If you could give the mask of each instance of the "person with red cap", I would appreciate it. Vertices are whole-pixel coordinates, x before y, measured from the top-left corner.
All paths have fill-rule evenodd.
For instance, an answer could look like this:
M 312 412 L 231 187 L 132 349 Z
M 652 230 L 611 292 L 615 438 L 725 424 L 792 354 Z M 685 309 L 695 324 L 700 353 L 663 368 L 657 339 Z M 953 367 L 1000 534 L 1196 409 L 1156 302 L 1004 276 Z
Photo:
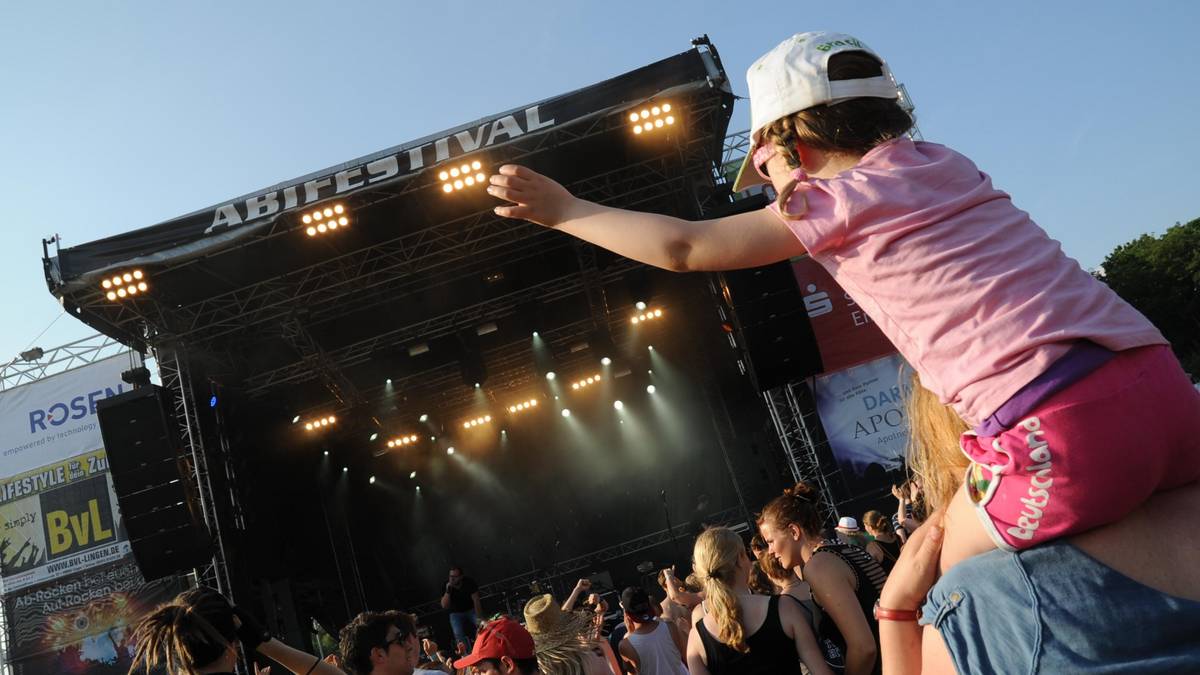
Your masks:
M 470 669 L 468 673 L 483 675 L 533 675 L 539 672 L 533 637 L 525 628 L 511 618 L 504 617 L 488 623 L 479 630 L 472 651 L 466 657 L 454 661 L 454 669 Z

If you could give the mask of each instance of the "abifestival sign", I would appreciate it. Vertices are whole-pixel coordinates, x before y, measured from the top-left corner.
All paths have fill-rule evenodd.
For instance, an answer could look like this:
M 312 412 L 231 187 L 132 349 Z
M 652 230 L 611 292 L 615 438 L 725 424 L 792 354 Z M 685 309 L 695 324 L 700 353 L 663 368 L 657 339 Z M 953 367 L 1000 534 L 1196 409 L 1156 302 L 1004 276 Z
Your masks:
M 887 470 L 897 469 L 903 464 L 908 435 L 908 427 L 903 401 L 909 390 L 912 370 L 899 355 L 895 354 L 836 372 L 818 376 L 814 383 L 818 412 L 835 458 L 844 470 L 861 477 L 873 463 Z

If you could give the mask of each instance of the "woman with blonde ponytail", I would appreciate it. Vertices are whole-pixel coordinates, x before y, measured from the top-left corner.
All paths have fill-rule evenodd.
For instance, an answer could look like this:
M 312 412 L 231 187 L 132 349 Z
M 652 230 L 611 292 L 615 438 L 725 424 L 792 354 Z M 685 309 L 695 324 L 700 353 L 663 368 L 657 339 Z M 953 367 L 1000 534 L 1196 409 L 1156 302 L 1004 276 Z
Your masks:
M 703 588 L 705 599 L 693 612 L 693 628 L 689 636 L 686 659 L 691 675 L 799 675 L 802 661 L 814 675 L 830 674 L 799 602 L 788 596 L 753 596 L 748 588 L 752 565 L 740 536 L 729 528 L 717 527 L 705 531 L 698 538 L 694 547 L 693 568 Z
M 136 651 L 129 673 L 164 673 L 168 675 L 231 675 L 235 672 L 239 643 L 247 656 L 256 652 L 272 659 L 298 675 L 345 675 L 339 668 L 323 662 L 317 657 L 289 647 L 276 640 L 249 614 L 232 604 L 217 591 L 207 588 L 197 588 L 182 593 L 144 617 L 136 624 L 133 635 Z M 260 670 L 255 666 L 255 673 L 269 675 L 270 667 Z

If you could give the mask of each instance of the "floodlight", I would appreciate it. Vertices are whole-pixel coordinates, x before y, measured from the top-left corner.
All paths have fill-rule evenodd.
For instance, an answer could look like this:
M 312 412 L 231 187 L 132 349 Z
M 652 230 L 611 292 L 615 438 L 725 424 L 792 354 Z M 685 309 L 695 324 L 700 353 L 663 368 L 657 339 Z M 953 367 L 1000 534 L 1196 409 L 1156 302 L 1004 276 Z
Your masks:
M 601 362 L 602 365 L 606 366 L 611 364 L 611 358 L 607 357 L 602 357 Z
M 643 306 L 638 308 L 640 313 L 631 317 L 630 322 L 635 325 L 640 323 L 657 319 L 663 317 L 663 311 L 661 308 L 653 309 L 644 309 L 644 303 L 638 303 Z
M 324 456 L 328 456 L 330 451 L 326 450 L 323 452 Z
M 369 482 L 370 484 L 374 484 L 376 481 L 376 480 L 375 476 L 370 476 L 369 478 Z
M 487 174 L 482 171 L 483 163 L 477 159 L 438 172 L 438 179 L 442 182 L 441 190 L 447 194 L 467 188 L 483 185 L 487 182 Z
M 648 393 L 653 394 L 657 391 L 655 385 L 651 384 L 646 387 L 647 394 Z
M 628 119 L 633 133 L 637 135 L 662 129 L 675 123 L 675 116 L 666 114 L 672 111 L 672 105 L 666 102 L 661 104 L 653 104 L 638 111 L 629 112 Z
M 293 418 L 292 423 L 293 424 L 298 423 L 300 419 L 300 417 L 301 416 L 297 415 Z
M 350 225 L 350 219 L 345 215 L 347 208 L 340 203 L 320 207 L 304 213 L 300 219 L 302 224 L 306 226 L 303 230 L 307 236 L 312 237 L 339 229 Z
M 419 421 L 423 423 L 428 421 L 429 417 L 428 414 L 423 414 L 419 417 Z
M 145 280 L 146 276 L 142 270 L 135 269 L 127 272 L 115 274 L 111 277 L 107 277 L 101 280 L 100 287 L 106 299 L 110 301 L 115 301 L 137 295 L 148 291 L 149 286 Z
M 348 472 L 348 467 L 344 466 L 342 470 L 344 474 L 345 473 Z
M 369 441 L 374 441 L 378 438 L 379 434 L 376 432 L 377 433 L 372 433 L 369 438 Z
M 624 405 L 622 401 L 620 400 L 615 400 L 613 404 L 613 407 L 618 411 L 623 409 Z
M 645 310 L 647 306 L 645 302 L 643 301 L 639 301 L 635 303 L 635 308 L 640 311 L 641 311 Z
M 548 371 L 545 376 L 547 380 L 551 380 L 552 381 L 556 379 L 556 373 L 553 371 Z
M 566 418 L 571 416 L 571 412 L 570 409 L 564 408 L 561 412 L 562 417 Z
M 409 476 L 411 480 L 412 479 L 415 479 L 417 474 L 416 471 L 412 471 Z

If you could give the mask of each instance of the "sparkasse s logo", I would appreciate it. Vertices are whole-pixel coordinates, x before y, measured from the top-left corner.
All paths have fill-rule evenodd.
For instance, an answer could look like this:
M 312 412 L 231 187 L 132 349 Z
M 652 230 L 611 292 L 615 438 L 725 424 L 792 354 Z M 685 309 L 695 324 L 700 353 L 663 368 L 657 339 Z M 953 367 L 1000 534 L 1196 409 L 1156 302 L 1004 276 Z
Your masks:
M 79 420 L 96 413 L 96 401 L 124 393 L 124 387 L 118 384 L 115 390 L 107 387 L 76 396 L 65 402 L 56 402 L 43 409 L 36 409 L 29 412 L 29 434 L 47 431 L 47 426 L 58 427 L 72 420 Z

